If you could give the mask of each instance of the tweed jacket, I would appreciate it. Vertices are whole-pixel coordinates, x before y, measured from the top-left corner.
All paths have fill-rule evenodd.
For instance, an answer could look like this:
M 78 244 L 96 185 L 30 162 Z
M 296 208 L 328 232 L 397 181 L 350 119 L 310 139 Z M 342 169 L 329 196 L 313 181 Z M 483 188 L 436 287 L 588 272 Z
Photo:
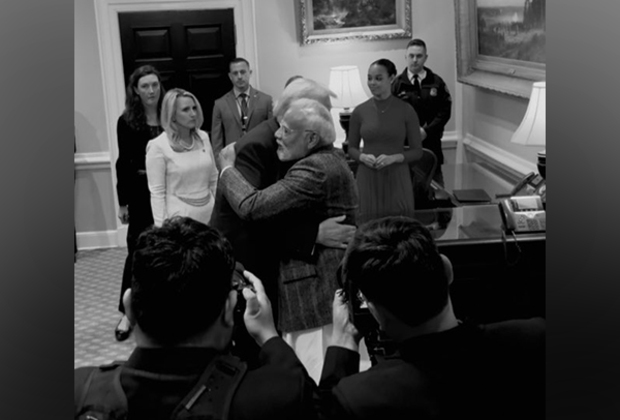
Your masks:
M 215 101 L 212 116 L 212 121 L 211 138 L 214 154 L 217 158 L 221 149 L 227 145 L 237 141 L 247 132 L 262 122 L 272 117 L 272 111 L 273 105 L 271 96 L 250 87 L 249 89 L 248 112 L 248 118 L 245 133 L 243 130 L 239 108 L 234 93 L 233 89 Z
M 265 189 L 257 190 L 243 178 L 237 169 L 231 168 L 223 171 L 220 180 L 220 187 L 234 211 L 244 220 L 261 220 L 277 222 L 281 229 L 294 226 L 300 221 L 320 223 L 324 219 L 344 214 L 348 216 L 344 222 L 355 226 L 358 201 L 358 193 L 356 183 L 341 151 L 330 145 L 319 149 L 295 163 L 281 180 Z M 334 293 L 337 288 L 336 272 L 345 250 L 317 246 L 311 256 L 306 258 L 296 256 L 281 260 L 278 282 L 279 286 L 279 329 L 285 333 L 319 327 L 332 323 L 331 307 Z

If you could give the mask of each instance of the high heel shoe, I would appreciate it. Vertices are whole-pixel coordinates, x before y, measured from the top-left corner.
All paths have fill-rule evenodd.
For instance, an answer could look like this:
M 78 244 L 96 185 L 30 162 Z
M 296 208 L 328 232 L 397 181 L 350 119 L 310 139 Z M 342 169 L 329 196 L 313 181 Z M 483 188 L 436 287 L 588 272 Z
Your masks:
M 121 342 L 126 340 L 130 336 L 132 328 L 130 323 L 126 316 L 123 316 L 119 322 L 115 329 L 115 337 L 117 341 Z

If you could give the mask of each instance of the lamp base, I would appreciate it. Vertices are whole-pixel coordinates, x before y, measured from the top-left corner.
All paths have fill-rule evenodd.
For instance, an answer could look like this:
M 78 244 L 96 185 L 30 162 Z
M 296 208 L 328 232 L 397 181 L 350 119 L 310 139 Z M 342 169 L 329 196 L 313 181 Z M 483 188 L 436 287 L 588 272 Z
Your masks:
M 537 165 L 539 173 L 543 179 L 546 179 L 546 150 L 542 151 L 538 153 L 538 158 Z
M 339 113 L 339 121 L 341 126 L 345 132 L 345 139 L 342 145 L 342 149 L 345 154 L 348 166 L 355 176 L 357 171 L 358 163 L 349 156 L 348 151 L 348 136 L 349 124 L 352 112 L 346 107 L 345 110 Z
M 341 126 L 345 132 L 345 140 L 342 147 L 344 152 L 347 153 L 348 149 L 348 133 L 350 120 L 351 116 L 351 112 L 347 109 L 345 109 L 345 110 L 339 113 L 339 121 Z

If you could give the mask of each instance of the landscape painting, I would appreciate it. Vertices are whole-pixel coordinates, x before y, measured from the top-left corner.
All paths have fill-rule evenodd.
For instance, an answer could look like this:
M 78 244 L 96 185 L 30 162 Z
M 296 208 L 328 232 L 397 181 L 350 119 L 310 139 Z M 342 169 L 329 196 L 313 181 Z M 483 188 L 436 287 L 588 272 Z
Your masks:
M 350 28 L 359 28 L 373 26 L 392 25 L 396 25 L 396 0 L 313 0 L 312 4 L 313 26 L 315 30 Z
M 500 92 L 506 94 L 529 98 L 532 88 L 532 82 L 546 80 L 546 0 L 454 0 L 456 24 L 457 58 L 457 78 L 459 82 Z
M 546 43 L 545 19 L 546 5 L 545 0 L 477 0 L 478 55 L 537 63 L 546 63 L 545 49 Z
M 326 42 L 359 39 L 364 40 L 406 38 L 411 37 L 411 0 L 300 0 L 302 39 L 302 44 L 309 44 L 317 42 Z

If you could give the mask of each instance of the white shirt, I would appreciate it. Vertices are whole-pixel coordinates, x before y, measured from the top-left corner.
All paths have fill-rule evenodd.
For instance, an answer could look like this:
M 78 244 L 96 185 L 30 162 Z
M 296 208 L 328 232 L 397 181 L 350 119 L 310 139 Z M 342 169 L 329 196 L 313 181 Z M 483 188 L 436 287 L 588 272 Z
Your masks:
M 425 79 L 427 74 L 426 70 L 423 69 L 421 72 L 417 73 L 420 84 L 423 82 L 421 81 Z M 414 74 L 408 68 L 407 71 L 408 77 L 412 84 L 414 84 L 414 79 L 413 81 Z

